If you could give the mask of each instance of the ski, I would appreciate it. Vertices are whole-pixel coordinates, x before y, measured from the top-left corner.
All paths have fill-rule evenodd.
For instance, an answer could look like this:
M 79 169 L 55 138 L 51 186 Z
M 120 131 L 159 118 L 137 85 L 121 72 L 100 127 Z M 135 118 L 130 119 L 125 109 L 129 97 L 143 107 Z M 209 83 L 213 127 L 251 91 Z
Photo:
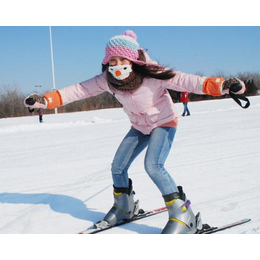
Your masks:
M 156 215 L 164 212 L 168 210 L 167 209 L 166 207 L 162 207 L 162 208 L 155 209 L 150 211 L 145 211 L 141 209 L 139 210 L 138 214 L 133 217 L 132 219 L 124 221 L 112 226 L 103 226 L 96 227 L 95 224 L 92 228 L 84 230 L 78 233 L 79 234 L 93 234 L 101 232 L 109 229 L 123 225 L 129 223 L 133 222 L 140 219 Z
M 210 227 L 209 225 L 205 224 L 203 226 L 202 230 L 198 230 L 197 234 L 210 234 L 219 232 L 236 226 L 244 224 L 252 220 L 248 218 L 247 218 L 245 219 L 244 219 L 231 223 L 218 227 Z
M 117 224 L 112 226 L 102 225 L 102 221 L 100 222 L 101 224 L 96 224 L 90 228 L 82 231 L 77 234 L 94 234 L 108 230 L 112 228 L 120 226 L 129 223 L 148 217 L 156 215 L 164 212 L 168 210 L 165 206 L 161 208 L 156 209 L 149 211 L 144 211 L 140 209 L 137 215 L 135 215 L 132 219 L 123 221 Z M 201 229 L 196 232 L 196 234 L 210 234 L 219 232 L 236 226 L 244 224 L 252 220 L 248 218 L 237 221 L 218 227 L 212 227 L 207 224 L 203 224 Z M 201 217 L 200 216 L 199 212 L 196 217 L 197 218 Z

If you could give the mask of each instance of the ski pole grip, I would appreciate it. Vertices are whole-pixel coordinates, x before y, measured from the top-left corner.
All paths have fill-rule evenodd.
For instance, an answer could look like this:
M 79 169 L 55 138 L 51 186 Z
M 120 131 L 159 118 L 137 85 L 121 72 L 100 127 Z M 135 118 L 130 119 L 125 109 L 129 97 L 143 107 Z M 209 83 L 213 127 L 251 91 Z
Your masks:
M 230 91 L 236 93 L 240 91 L 241 89 L 242 91 L 242 85 L 239 83 L 235 83 L 230 86 Z
M 30 97 L 26 99 L 25 102 L 27 105 L 32 106 L 35 104 L 36 100 L 34 98 Z

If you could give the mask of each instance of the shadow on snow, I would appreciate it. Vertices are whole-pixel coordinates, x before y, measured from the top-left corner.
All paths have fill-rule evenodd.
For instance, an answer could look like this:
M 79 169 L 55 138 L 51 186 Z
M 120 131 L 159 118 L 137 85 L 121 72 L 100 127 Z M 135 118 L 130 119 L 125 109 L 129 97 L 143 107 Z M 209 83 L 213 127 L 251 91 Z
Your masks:
M 0 204 L 25 204 L 44 205 L 48 205 L 53 211 L 64 214 L 68 214 L 73 217 L 78 219 L 90 221 L 94 223 L 104 218 L 105 214 L 88 208 L 86 204 L 83 201 L 73 197 L 65 195 L 54 194 L 46 193 L 32 194 L 10 193 L 0 193 Z M 139 233 L 152 233 L 156 234 L 161 232 L 161 229 L 134 222 L 119 227 L 121 228 Z M 92 195 L 89 199 L 85 200 L 88 201 L 96 195 Z

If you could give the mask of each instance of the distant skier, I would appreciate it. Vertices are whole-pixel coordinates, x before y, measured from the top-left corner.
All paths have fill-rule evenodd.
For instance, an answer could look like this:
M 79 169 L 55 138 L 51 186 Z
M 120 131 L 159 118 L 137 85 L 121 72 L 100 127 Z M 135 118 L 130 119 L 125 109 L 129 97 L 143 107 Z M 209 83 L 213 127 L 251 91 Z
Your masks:
M 43 123 L 43 113 L 42 109 L 38 109 L 37 111 L 39 116 L 39 123 Z
M 122 35 L 118 35 L 111 38 L 106 46 L 105 57 L 102 63 L 102 73 L 83 82 L 45 94 L 43 97 L 35 94 L 28 97 L 24 102 L 25 106 L 34 108 L 53 109 L 66 104 L 106 92 L 113 94 L 121 103 L 130 120 L 132 126 L 120 145 L 115 155 L 111 168 L 114 187 L 114 204 L 102 221 L 96 224 L 97 226 L 114 225 L 125 219 L 132 219 L 138 207 L 134 201 L 134 195 L 132 183 L 128 176 L 128 169 L 137 156 L 147 147 L 144 163 L 146 172 L 161 192 L 169 213 L 169 219 L 162 233 L 195 233 L 197 229 L 197 223 L 189 202 L 181 188 L 176 185 L 173 179 L 164 166 L 172 145 L 178 124 L 178 115 L 167 89 L 172 89 L 176 91 L 184 91 L 215 96 L 227 94 L 234 83 L 238 86 L 237 93 L 243 93 L 245 89 L 244 83 L 238 79 L 228 80 L 218 77 L 202 77 L 195 75 L 189 75 L 169 69 L 152 61 L 145 50 L 140 48 L 135 33 L 128 30 Z
M 188 97 L 188 92 L 184 91 L 186 92 L 181 92 L 180 96 L 180 100 L 183 104 L 184 108 L 184 110 L 182 114 L 183 118 L 185 115 L 190 116 L 190 112 L 188 106 L 188 102 L 190 102 L 189 98 Z

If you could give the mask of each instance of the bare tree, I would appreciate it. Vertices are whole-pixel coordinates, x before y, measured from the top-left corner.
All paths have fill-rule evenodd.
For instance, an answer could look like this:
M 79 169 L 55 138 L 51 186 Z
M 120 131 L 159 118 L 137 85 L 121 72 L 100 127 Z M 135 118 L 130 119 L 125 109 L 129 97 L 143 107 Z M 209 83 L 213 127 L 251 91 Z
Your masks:
M 17 85 L 12 86 L 8 85 L 4 85 L 0 90 L 0 118 L 12 117 L 16 117 L 24 115 L 26 113 L 26 109 L 21 101 L 24 99 L 24 95 L 20 93 L 19 89 Z

